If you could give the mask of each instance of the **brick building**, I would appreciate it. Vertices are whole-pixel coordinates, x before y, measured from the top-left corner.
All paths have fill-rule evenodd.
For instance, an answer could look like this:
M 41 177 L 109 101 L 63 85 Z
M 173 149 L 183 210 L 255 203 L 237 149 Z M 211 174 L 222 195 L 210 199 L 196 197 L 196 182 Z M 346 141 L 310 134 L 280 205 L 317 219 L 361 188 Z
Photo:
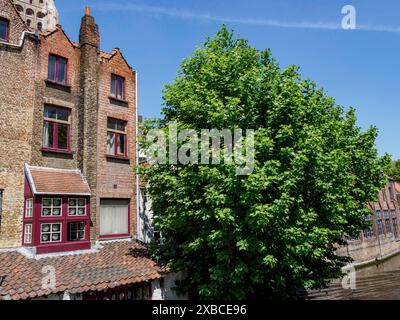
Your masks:
M 339 249 L 339 254 L 351 256 L 356 263 L 360 263 L 381 258 L 387 256 L 400 252 L 400 184 L 391 179 L 389 179 L 387 184 L 384 189 L 379 192 L 377 202 L 372 202 L 368 204 L 372 214 L 365 217 L 365 220 L 371 222 L 371 227 L 360 232 L 361 233 L 350 238 L 347 246 Z
M 103 298 L 112 297 L 149 298 L 156 287 L 160 290 L 158 281 L 164 274 L 163 269 L 145 256 L 146 247 L 137 242 L 137 179 L 133 169 L 137 162 L 136 141 L 137 119 L 136 72 L 127 62 L 118 48 L 109 53 L 101 51 L 99 29 L 88 7 L 82 19 L 78 43 L 71 41 L 59 24 L 52 26 L 59 16 L 52 1 L 24 1 L 0 0 L 0 236 L 0 298 L 21 299 L 64 296 L 67 292 L 81 298 Z M 55 266 L 56 279 L 65 279 L 49 289 L 40 288 L 41 268 L 46 265 Z M 35 25 L 26 11 L 33 5 L 37 5 Z M 80 258 L 64 258 L 71 255 L 80 256 L 85 262 L 85 268 L 79 265 Z

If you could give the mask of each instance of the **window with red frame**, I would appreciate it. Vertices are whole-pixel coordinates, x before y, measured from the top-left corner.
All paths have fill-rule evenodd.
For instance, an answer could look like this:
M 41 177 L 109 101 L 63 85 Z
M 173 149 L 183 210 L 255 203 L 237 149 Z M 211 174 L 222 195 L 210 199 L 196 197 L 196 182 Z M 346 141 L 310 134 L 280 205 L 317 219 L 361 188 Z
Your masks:
M 126 125 L 125 121 L 109 118 L 107 125 L 107 155 L 126 157 L 127 155 L 127 144 Z
M 121 76 L 112 75 L 111 88 L 111 95 L 116 98 L 122 100 L 124 99 L 124 78 L 120 77 Z
M 0 40 L 8 42 L 9 40 L 9 21 L 5 19 L 0 18 Z
M 67 59 L 63 58 L 53 55 L 49 55 L 48 68 L 48 80 L 58 83 L 62 84 L 66 84 L 67 82 L 67 66 L 68 62 Z
M 68 151 L 70 150 L 70 129 L 71 125 L 70 114 L 70 110 L 65 109 L 52 106 L 45 106 L 44 111 L 44 117 L 43 140 L 43 148 L 46 149 Z

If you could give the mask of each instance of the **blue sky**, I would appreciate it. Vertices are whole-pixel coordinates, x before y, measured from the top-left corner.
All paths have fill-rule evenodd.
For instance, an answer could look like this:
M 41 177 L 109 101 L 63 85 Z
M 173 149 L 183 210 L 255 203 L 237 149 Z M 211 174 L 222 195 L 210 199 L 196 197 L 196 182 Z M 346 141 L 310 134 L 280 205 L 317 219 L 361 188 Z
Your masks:
M 300 66 L 302 77 L 312 79 L 336 99 L 337 103 L 346 107 L 356 107 L 359 125 L 364 128 L 374 125 L 378 127 L 380 132 L 377 142 L 378 149 L 381 154 L 388 152 L 395 158 L 400 158 L 398 126 L 400 118 L 400 2 L 396 0 L 346 0 L 190 0 L 128 0 L 56 0 L 61 24 L 73 40 L 77 40 L 80 22 L 86 4 L 92 5 L 92 13 L 100 27 L 102 49 L 109 51 L 118 46 L 139 75 L 139 113 L 146 117 L 159 116 L 162 105 L 162 90 L 164 85 L 173 81 L 182 60 L 209 36 L 213 36 L 224 22 L 240 36 L 248 39 L 252 45 L 260 49 L 270 48 L 282 68 L 292 64 Z M 341 30 L 342 6 L 350 4 L 356 8 L 357 30 Z

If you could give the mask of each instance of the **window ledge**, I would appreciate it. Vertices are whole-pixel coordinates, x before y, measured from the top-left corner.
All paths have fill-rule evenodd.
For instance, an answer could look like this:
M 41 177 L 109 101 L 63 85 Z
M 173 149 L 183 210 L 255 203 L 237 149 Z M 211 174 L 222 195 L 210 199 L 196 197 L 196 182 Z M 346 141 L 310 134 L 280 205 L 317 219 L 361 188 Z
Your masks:
M 60 83 L 52 80 L 47 79 L 46 78 L 45 83 L 56 86 L 67 89 L 71 89 L 71 85 L 67 84 Z
M 110 102 L 115 104 L 120 105 L 128 106 L 129 104 L 129 102 L 125 100 L 121 99 L 115 97 L 110 95 L 108 98 L 109 98 Z
M 76 152 L 68 150 L 54 149 L 46 148 L 42 148 L 41 150 L 42 152 L 51 153 L 56 153 L 61 154 L 72 155 Z
M 99 236 L 99 240 L 105 241 L 108 240 L 128 239 L 130 239 L 132 238 L 130 234 L 118 234 L 114 235 L 101 235 Z
M 129 163 L 130 159 L 131 158 L 124 156 L 120 156 L 110 155 L 106 154 L 106 158 L 111 159 L 117 160 L 128 161 Z

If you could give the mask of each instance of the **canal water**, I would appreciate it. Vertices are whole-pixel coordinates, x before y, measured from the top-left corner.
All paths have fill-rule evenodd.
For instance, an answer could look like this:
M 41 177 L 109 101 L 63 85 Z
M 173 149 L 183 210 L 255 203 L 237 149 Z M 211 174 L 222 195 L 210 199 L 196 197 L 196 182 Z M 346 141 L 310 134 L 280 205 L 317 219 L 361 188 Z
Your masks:
M 308 298 L 318 300 L 322 299 L 335 300 L 341 299 L 346 300 L 400 300 L 400 254 L 375 265 L 370 265 L 356 270 L 355 275 L 355 289 L 343 289 L 342 280 L 335 280 L 329 288 L 311 292 Z

